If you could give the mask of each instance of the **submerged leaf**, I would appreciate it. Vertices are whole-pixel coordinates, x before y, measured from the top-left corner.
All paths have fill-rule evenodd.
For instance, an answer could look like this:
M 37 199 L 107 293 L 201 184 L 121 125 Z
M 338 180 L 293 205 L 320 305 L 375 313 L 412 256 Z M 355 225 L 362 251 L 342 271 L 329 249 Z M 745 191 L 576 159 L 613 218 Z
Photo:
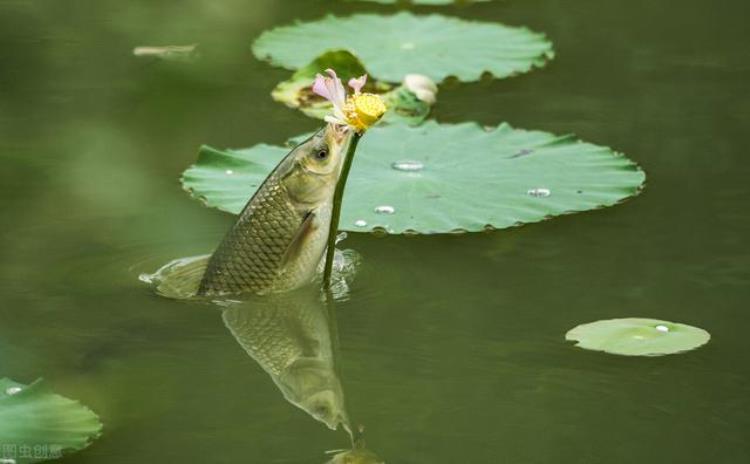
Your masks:
M 269 60 L 272 64 L 290 69 L 300 69 L 325 51 L 345 48 L 363 60 L 374 77 L 387 82 L 400 82 L 405 75 L 412 73 L 423 74 L 438 82 L 452 75 L 463 81 L 477 81 L 485 72 L 501 78 L 528 71 L 535 67 L 541 67 L 553 56 L 552 45 L 543 35 L 521 27 L 511 27 L 496 23 L 470 21 L 438 15 L 418 16 L 405 11 L 391 16 L 360 14 L 343 18 L 329 16 L 317 21 L 279 27 L 263 33 L 252 46 L 256 58 Z
M 625 318 L 619 319 L 604 320 L 577 326 L 566 333 L 566 340 L 577 342 L 576 346 L 589 350 L 602 351 L 613 354 L 633 356 L 654 356 L 678 353 L 694 349 L 707 343 L 711 335 L 703 329 L 683 324 L 653 319 L 639 318 Z
M 331 103 L 315 94 L 310 90 L 317 74 L 322 73 L 327 69 L 334 69 L 343 82 L 369 73 L 359 59 L 346 50 L 332 50 L 321 55 L 307 65 L 296 71 L 289 80 L 279 83 L 272 92 L 272 96 L 275 100 L 285 104 L 290 107 L 299 109 L 308 116 L 320 119 L 331 113 Z M 384 99 L 388 110 L 383 120 L 390 123 L 399 122 L 415 125 L 421 123 L 429 114 L 433 101 L 429 103 L 420 99 L 415 93 L 409 90 L 403 85 L 395 87 L 387 83 L 369 79 L 365 91 L 378 94 Z
M 344 198 L 340 229 L 358 232 L 382 231 L 395 234 L 412 233 L 442 233 L 505 228 L 542 220 L 553 216 L 613 205 L 639 192 L 645 180 L 645 173 L 631 161 L 608 148 L 582 142 L 571 136 L 558 137 L 545 132 L 514 129 L 503 123 L 497 129 L 486 130 L 473 123 L 450 125 L 429 121 L 417 128 L 401 125 L 375 126 L 360 142 Z M 208 205 L 237 214 L 288 149 L 260 144 L 245 150 L 218 150 L 203 146 L 197 163 L 186 170 L 182 178 L 183 187 Z
M 64 452 L 75 451 L 85 448 L 91 441 L 99 436 L 102 426 L 96 414 L 79 403 L 48 391 L 39 380 L 27 386 L 5 378 L 0 380 L 0 442 L 3 446 L 0 452 L 0 458 L 12 459 L 19 464 L 37 462 L 61 457 Z

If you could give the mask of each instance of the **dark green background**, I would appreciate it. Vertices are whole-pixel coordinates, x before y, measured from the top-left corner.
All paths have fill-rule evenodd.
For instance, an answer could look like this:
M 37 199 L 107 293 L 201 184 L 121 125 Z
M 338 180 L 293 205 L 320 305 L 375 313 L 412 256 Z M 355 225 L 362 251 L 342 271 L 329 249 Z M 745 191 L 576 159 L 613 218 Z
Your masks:
M 348 301 L 338 305 L 338 320 L 345 387 L 350 414 L 367 428 L 368 445 L 390 463 L 609 463 L 661 462 L 742 464 L 750 462 L 750 367 L 747 338 L 750 256 L 748 131 L 750 62 L 747 1 L 526 0 L 414 9 L 527 26 L 549 34 L 558 56 L 547 68 L 508 80 L 442 86 L 434 117 L 443 122 L 474 120 L 493 126 L 504 120 L 517 127 L 567 133 L 623 151 L 645 168 L 649 179 L 645 193 L 624 205 L 515 229 L 480 235 L 407 238 L 351 235 L 344 244 L 359 251 L 365 259 Z M 180 190 L 178 174 L 195 159 L 199 144 L 238 148 L 261 142 L 280 143 L 319 124 L 270 100 L 269 91 L 290 73 L 254 60 L 248 45 L 262 30 L 294 20 L 359 11 L 391 12 L 397 8 L 374 4 L 308 0 L 62 1 L 0 1 L 0 375 L 28 382 L 41 375 L 59 392 L 90 405 L 105 421 L 104 436 L 91 448 L 66 460 L 71 463 L 194 462 L 322 463 L 324 450 L 345 447 L 346 435 L 331 432 L 283 400 L 269 378 L 231 339 L 216 310 L 157 298 L 136 277 L 171 258 L 210 251 L 233 219 L 203 208 Z M 565 331 L 579 323 L 627 315 L 682 321 L 708 329 L 714 340 L 694 353 L 660 358 L 629 359 L 578 350 L 562 341 Z M 157 62 L 132 57 L 134 46 L 200 43 L 203 57 L 193 64 Z

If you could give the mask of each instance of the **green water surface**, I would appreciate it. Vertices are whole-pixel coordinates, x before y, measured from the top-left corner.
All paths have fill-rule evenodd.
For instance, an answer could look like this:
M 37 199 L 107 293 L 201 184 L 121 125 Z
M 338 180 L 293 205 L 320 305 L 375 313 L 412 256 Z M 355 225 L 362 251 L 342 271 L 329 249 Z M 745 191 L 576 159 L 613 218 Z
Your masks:
M 747 1 L 529 0 L 413 9 L 526 26 L 549 34 L 558 56 L 547 68 L 508 80 L 442 85 L 434 116 L 441 122 L 479 121 L 568 134 L 623 151 L 645 168 L 649 186 L 641 196 L 620 206 L 514 229 L 476 235 L 384 238 L 352 234 L 343 244 L 358 251 L 364 260 L 349 296 L 336 307 L 341 377 L 351 420 L 366 427 L 367 445 L 389 463 L 628 464 L 644 462 L 742 464 L 750 462 L 750 284 L 750 163 L 748 156 L 750 57 Z M 42 375 L 57 392 L 89 404 L 105 424 L 103 437 L 82 453 L 64 459 L 69 463 L 323 463 L 326 451 L 348 446 L 347 434 L 330 430 L 284 400 L 271 379 L 240 347 L 225 328 L 218 309 L 159 298 L 136 278 L 173 258 L 210 252 L 232 221 L 230 215 L 206 209 L 180 190 L 178 175 L 195 159 L 198 146 L 243 147 L 261 142 L 280 143 L 319 124 L 270 100 L 269 91 L 290 74 L 253 59 L 248 45 L 262 30 L 294 20 L 363 11 L 392 12 L 399 7 L 328 0 L 273 0 L 99 1 L 3 0 L 0 9 L 0 374 L 27 383 Z M 581 350 L 563 341 L 565 332 L 582 322 L 632 316 L 684 322 L 710 331 L 713 341 L 693 353 L 656 358 L 624 358 Z M 132 56 L 134 46 L 200 43 L 201 57 L 193 63 L 161 62 Z

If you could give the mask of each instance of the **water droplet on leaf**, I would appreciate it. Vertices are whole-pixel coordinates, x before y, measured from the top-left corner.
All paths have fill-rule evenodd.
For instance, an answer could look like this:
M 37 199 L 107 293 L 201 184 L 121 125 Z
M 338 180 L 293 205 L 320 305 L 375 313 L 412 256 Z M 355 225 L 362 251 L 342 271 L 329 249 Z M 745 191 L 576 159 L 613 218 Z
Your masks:
M 365 227 L 367 226 L 367 222 L 365 220 L 359 219 L 361 220 L 356 220 L 354 223 L 355 226 L 360 227 Z
M 413 160 L 403 160 L 395 162 L 391 165 L 393 169 L 401 171 L 412 172 L 420 171 L 424 168 L 424 164 L 422 162 Z
M 536 188 L 528 190 L 527 194 L 534 197 L 547 197 L 551 195 L 551 191 L 549 189 L 545 188 Z
M 233 170 L 229 169 L 228 169 L 224 172 L 228 175 L 232 175 L 234 173 Z
M 21 387 L 17 386 L 10 386 L 12 387 L 8 387 L 5 391 L 6 394 L 10 396 L 15 395 L 19 393 L 23 390 Z
M 376 213 L 381 214 L 394 214 L 395 212 L 395 208 L 391 206 L 387 205 L 380 205 L 382 206 L 377 206 L 374 210 Z
M 664 325 L 658 325 L 654 328 L 658 331 L 661 332 L 666 333 L 670 331 L 669 327 L 668 327 Z

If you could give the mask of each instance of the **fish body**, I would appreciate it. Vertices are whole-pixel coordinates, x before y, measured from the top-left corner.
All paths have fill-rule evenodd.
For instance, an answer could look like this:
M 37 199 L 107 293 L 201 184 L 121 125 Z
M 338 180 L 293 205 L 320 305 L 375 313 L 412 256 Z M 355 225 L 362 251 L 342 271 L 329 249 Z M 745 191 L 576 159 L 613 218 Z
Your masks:
M 261 294 L 285 292 L 300 287 L 313 279 L 326 247 L 330 224 L 334 191 L 352 134 L 350 130 L 330 124 L 295 148 L 282 160 L 249 201 L 208 262 L 197 292 L 201 296 L 215 296 L 245 293 Z
M 328 311 L 315 292 L 308 288 L 279 295 L 269 295 L 262 298 L 231 306 L 223 311 L 222 317 L 226 326 L 243 349 L 268 373 L 287 401 L 300 408 L 335 431 L 340 424 L 349 429 L 348 415 L 345 409 L 343 389 L 336 369 Z

